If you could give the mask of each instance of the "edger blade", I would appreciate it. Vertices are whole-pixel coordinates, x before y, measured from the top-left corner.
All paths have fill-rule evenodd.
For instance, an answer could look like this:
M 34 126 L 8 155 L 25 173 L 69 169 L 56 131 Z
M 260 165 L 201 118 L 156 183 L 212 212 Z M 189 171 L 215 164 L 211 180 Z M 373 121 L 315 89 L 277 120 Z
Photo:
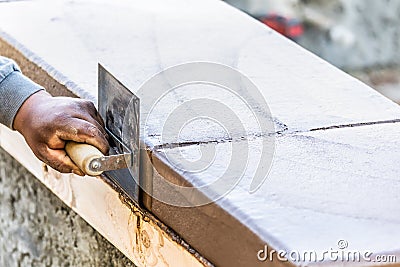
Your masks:
M 98 66 L 98 102 L 99 112 L 104 121 L 106 129 L 110 138 L 110 155 L 123 155 L 127 168 L 118 170 L 106 171 L 104 174 L 110 179 L 133 200 L 138 202 L 139 196 L 139 187 L 138 183 L 139 179 L 139 159 L 140 155 L 139 142 L 139 131 L 140 123 L 139 119 L 140 103 L 139 99 L 126 87 L 103 67 L 100 63 Z

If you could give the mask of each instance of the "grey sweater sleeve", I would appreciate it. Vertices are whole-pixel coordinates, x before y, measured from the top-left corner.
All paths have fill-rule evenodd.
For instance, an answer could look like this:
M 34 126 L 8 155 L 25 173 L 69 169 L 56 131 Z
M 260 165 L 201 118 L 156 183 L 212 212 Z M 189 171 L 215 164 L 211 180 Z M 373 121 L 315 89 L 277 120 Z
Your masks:
M 14 119 L 19 109 L 26 100 L 28 98 L 33 94 L 43 89 L 43 88 L 26 77 L 22 74 L 17 64 L 13 60 L 0 56 L 0 123 L 5 125 L 12 129 L 13 125 Z

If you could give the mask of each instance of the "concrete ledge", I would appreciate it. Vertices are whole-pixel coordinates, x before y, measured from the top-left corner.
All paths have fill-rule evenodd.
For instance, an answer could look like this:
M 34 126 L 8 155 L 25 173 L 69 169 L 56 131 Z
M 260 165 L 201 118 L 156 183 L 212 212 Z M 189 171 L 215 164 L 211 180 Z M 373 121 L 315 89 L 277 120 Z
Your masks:
M 222 199 L 212 204 L 195 208 L 181 208 L 169 206 L 154 199 L 146 208 L 175 231 L 202 255 L 218 266 L 262 266 L 266 264 L 257 260 L 257 252 L 266 245 L 273 249 L 322 252 L 336 246 L 338 240 L 345 239 L 355 251 L 373 251 L 374 255 L 387 254 L 399 255 L 399 220 L 400 210 L 398 206 L 399 166 L 395 160 L 399 154 L 397 138 L 400 118 L 400 107 L 365 85 L 261 25 L 244 14 L 218 1 L 129 1 L 125 0 L 93 2 L 45 1 L 3 3 L 0 12 L 0 24 L 5 34 L 1 35 L 3 47 L 10 47 L 5 54 L 14 57 L 24 65 L 33 66 L 27 74 L 46 86 L 53 94 L 72 94 L 96 100 L 97 63 L 101 62 L 133 90 L 160 70 L 183 62 L 198 61 L 218 62 L 236 68 L 253 80 L 268 103 L 275 123 L 276 149 L 274 161 L 267 180 L 254 195 L 248 189 L 259 158 L 258 144 L 266 137 L 257 135 L 240 136 L 233 140 L 222 140 L 219 132 L 192 131 L 185 141 L 174 146 L 161 140 L 162 130 L 157 118 L 150 122 L 152 133 L 142 137 L 155 168 L 153 190 L 169 193 L 165 188 L 157 187 L 158 181 L 165 178 L 185 184 L 205 183 L 213 178 L 213 174 L 189 174 L 180 170 L 165 158 L 163 152 L 176 153 L 184 152 L 189 158 L 196 158 L 199 148 L 210 149 L 214 145 L 223 152 L 228 151 L 231 143 L 240 143 L 248 139 L 251 153 L 249 168 L 238 185 Z M 125 254 L 138 265 L 148 265 L 153 259 L 154 246 L 146 246 L 148 236 L 158 248 L 163 245 L 156 255 L 158 262 L 173 262 L 175 266 L 194 266 L 208 263 L 196 254 L 194 256 L 176 242 L 153 216 L 137 208 L 130 202 L 121 200 L 119 193 L 104 181 L 92 178 L 84 179 L 70 175 L 64 176 L 47 169 L 34 159 L 19 137 L 1 127 L 1 145 Z M 228 152 L 216 155 L 216 163 L 227 162 Z M 294 261 L 274 261 L 272 265 L 297 265 L 302 264 Z M 173 101 L 184 101 L 186 96 L 177 94 Z M 324 261 L 314 264 L 326 265 L 332 262 Z M 372 265 L 365 261 L 359 265 Z M 27 46 L 32 53 L 22 48 Z

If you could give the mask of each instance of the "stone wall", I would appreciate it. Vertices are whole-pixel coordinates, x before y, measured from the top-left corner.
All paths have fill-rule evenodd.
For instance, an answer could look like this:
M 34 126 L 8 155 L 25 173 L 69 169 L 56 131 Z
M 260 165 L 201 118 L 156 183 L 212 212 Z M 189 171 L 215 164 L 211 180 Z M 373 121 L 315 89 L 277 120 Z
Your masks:
M 130 261 L 74 212 L 55 196 L 23 167 L 6 152 L 0 148 L 0 266 L 4 267 L 23 266 L 125 266 L 134 266 Z

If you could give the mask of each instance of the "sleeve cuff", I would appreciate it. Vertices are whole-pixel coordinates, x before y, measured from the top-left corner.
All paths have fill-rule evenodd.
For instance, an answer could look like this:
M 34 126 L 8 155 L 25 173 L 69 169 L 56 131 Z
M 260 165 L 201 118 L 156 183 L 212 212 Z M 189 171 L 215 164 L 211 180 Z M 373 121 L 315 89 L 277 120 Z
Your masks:
M 5 78 L 0 84 L 0 123 L 1 123 L 7 126 L 11 129 L 13 129 L 13 123 L 16 115 L 18 111 L 22 105 L 30 96 L 39 91 L 45 89 L 39 85 L 35 83 L 18 71 L 14 71 Z

